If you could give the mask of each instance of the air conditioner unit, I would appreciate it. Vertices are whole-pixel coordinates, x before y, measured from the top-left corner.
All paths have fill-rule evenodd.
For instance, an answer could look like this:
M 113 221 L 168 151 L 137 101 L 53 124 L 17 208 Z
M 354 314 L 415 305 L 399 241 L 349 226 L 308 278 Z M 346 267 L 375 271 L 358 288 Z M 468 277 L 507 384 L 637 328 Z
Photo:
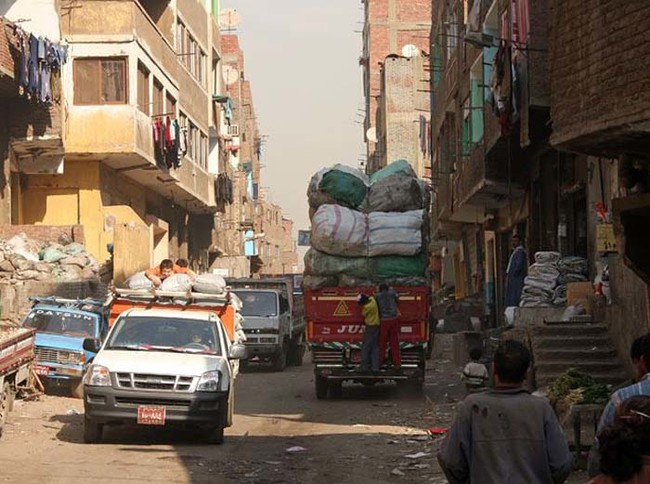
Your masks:
M 230 125 L 226 126 L 226 134 L 229 136 L 240 136 L 239 127 L 237 124 L 232 124 L 234 125 Z

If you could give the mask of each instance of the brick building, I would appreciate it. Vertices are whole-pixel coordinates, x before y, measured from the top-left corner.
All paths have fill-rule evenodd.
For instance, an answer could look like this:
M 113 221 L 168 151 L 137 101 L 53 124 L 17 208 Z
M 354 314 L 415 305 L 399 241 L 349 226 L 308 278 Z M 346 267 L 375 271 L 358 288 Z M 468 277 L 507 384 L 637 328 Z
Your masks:
M 386 59 L 390 54 L 407 57 L 426 56 L 429 51 L 430 14 L 432 4 L 431 0 L 413 0 L 409 1 L 389 0 L 363 0 L 365 17 L 363 32 L 363 50 L 359 61 L 363 69 L 363 85 L 365 100 L 365 118 L 364 125 L 367 147 L 367 164 L 366 171 L 370 173 L 376 171 L 394 160 L 388 158 L 386 143 L 390 135 L 386 133 L 386 118 L 382 116 L 382 97 L 384 93 L 383 74 Z M 403 73 L 407 77 L 412 77 L 419 85 L 415 92 L 426 92 L 426 72 Z M 428 107 L 416 114 L 428 114 Z M 413 133 L 409 133 L 409 138 L 414 138 Z M 403 146 L 396 151 L 403 152 Z M 407 160 L 416 164 L 417 160 Z M 413 131 L 418 134 L 416 125 Z M 389 75 L 389 82 L 393 76 Z

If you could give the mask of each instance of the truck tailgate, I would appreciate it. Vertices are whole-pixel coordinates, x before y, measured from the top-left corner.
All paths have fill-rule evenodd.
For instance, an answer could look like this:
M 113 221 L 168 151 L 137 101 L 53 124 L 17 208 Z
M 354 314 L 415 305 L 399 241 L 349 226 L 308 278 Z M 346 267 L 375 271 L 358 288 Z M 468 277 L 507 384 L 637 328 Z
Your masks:
M 34 359 L 34 350 L 35 330 L 9 325 L 0 324 L 0 374 L 9 371 L 23 363 Z

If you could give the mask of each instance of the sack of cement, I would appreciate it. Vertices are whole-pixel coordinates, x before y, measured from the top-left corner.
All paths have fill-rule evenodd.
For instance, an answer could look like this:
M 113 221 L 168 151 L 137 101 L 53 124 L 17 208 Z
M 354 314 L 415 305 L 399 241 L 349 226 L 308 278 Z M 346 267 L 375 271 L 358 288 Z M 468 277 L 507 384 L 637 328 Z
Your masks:
M 422 233 L 423 213 L 422 209 L 405 212 L 373 212 L 368 215 L 368 227 L 369 231 L 368 254 L 372 257 L 386 255 L 412 256 L 420 252 L 422 248 Z
M 130 289 L 138 290 L 143 289 L 152 289 L 153 285 L 152 281 L 145 276 L 145 272 L 143 271 L 134 274 L 126 280 L 125 285 Z
M 226 287 L 226 283 L 223 277 L 217 274 L 205 273 L 197 276 L 193 284 L 193 291 L 196 292 L 208 294 L 223 294 Z
M 329 254 L 350 257 L 366 256 L 368 248 L 368 228 L 365 214 L 339 205 L 322 205 L 313 216 L 310 240 L 311 246 L 320 251 Z
M 186 274 L 173 274 L 162 281 L 162 283 L 159 288 L 161 291 L 178 292 L 186 292 L 192 289 L 192 281 L 190 277 Z
M 322 169 L 314 175 L 310 181 L 307 194 L 310 206 L 316 208 L 321 205 L 324 201 L 331 202 L 355 209 L 361 208 L 365 203 L 368 191 L 369 181 L 367 175 L 359 170 L 348 166 L 337 164 L 332 167 Z

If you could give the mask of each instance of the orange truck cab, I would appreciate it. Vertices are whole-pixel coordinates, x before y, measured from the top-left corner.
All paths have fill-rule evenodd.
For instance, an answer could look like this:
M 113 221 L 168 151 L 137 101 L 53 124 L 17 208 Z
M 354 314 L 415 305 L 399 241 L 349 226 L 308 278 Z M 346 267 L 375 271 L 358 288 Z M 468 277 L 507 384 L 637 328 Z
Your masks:
M 110 328 L 122 312 L 132 308 L 147 309 L 167 309 L 175 311 L 212 311 L 220 318 L 231 342 L 235 342 L 235 309 L 231 303 L 229 293 L 219 295 L 190 292 L 175 292 L 154 290 L 150 291 L 123 289 L 114 289 L 114 297 L 110 312 L 109 323 Z

